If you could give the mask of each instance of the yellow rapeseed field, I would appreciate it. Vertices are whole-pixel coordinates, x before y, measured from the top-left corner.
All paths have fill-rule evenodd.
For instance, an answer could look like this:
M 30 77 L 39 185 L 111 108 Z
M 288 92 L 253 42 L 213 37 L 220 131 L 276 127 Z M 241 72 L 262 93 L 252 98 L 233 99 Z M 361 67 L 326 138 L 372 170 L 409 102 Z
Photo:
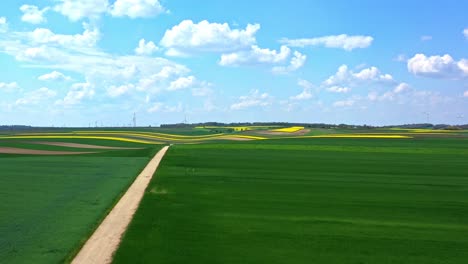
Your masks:
M 290 127 L 277 129 L 271 130 L 274 132 L 282 132 L 291 133 L 299 131 L 303 129 L 304 129 L 304 127 L 298 126 L 292 126 L 294 127 Z

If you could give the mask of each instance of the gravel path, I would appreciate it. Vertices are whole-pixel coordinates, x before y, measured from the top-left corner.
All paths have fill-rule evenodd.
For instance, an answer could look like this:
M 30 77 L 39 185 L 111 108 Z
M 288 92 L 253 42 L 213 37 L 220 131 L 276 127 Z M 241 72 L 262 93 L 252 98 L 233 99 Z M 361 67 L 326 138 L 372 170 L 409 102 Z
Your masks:
M 167 146 L 159 151 L 140 174 L 124 195 L 85 244 L 78 254 L 72 262 L 73 264 L 84 263 L 88 264 L 95 263 L 111 263 L 113 255 L 120 243 L 122 236 L 136 211 L 146 189 L 161 160 L 169 147 Z

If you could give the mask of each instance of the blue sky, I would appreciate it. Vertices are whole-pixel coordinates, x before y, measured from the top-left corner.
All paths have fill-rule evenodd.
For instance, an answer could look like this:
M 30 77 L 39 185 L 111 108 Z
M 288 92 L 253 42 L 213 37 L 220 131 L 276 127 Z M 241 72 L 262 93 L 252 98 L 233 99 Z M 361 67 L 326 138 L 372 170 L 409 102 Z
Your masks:
M 354 1 L 274 1 L 108 0 L 15 0 L 0 2 L 0 124 L 21 124 L 45 126 L 57 126 L 128 125 L 136 111 L 139 126 L 181 122 L 186 116 L 189 122 L 218 121 L 222 122 L 271 121 L 343 123 L 382 125 L 425 122 L 454 124 L 468 122 L 468 1 L 394 1 L 388 2 Z

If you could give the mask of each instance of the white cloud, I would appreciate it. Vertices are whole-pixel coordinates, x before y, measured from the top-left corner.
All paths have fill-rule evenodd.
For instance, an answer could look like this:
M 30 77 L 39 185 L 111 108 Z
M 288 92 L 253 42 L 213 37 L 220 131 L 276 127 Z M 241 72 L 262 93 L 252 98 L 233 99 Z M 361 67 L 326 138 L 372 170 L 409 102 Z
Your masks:
M 166 54 L 171 55 L 190 54 L 196 52 L 227 52 L 248 47 L 256 43 L 255 34 L 260 28 L 260 24 L 248 24 L 245 29 L 231 29 L 227 23 L 222 24 L 218 23 L 211 23 L 205 20 L 202 21 L 196 24 L 191 20 L 184 20 L 179 24 L 166 31 L 160 42 L 160 45 L 170 50 Z
M 297 51 L 295 51 L 293 56 L 288 66 L 277 66 L 272 69 L 272 72 L 275 73 L 280 74 L 284 74 L 295 71 L 302 67 L 305 63 L 307 56 Z
M 169 91 L 174 91 L 183 89 L 191 87 L 196 81 L 196 78 L 193 76 L 189 76 L 187 77 L 181 77 L 171 82 L 168 88 Z
M 34 43 L 39 44 L 49 44 L 56 45 L 68 48 L 81 48 L 94 47 L 99 39 L 100 37 L 100 31 L 95 27 L 90 26 L 89 24 L 83 23 L 84 31 L 82 34 L 69 35 L 59 34 L 54 34 L 51 30 L 44 28 L 38 28 L 31 32 L 26 33 L 21 35 L 26 35 L 27 38 Z
M 84 18 L 96 19 L 103 13 L 107 12 L 109 3 L 108 0 L 58 0 L 59 4 L 57 4 L 54 8 L 55 11 L 58 12 L 67 17 L 72 21 L 77 21 Z
M 362 69 L 362 70 L 356 73 L 351 70 L 349 70 L 347 65 L 341 65 L 335 75 L 330 76 L 328 79 L 323 82 L 324 85 L 329 86 L 354 86 L 361 83 L 371 82 L 384 83 L 391 84 L 395 82 L 393 78 L 390 74 L 385 74 L 381 73 L 379 69 L 373 66 L 369 68 Z
M 443 78 L 454 79 L 466 77 L 468 76 L 468 59 L 462 59 L 456 62 L 450 55 L 446 54 L 442 56 L 437 55 L 428 57 L 424 54 L 416 54 L 415 56 L 408 60 L 407 65 L 409 72 L 415 75 L 419 76 L 435 78 Z
M 25 97 L 18 99 L 15 103 L 15 105 L 32 105 L 40 103 L 41 101 L 49 99 L 54 97 L 58 94 L 56 92 L 46 87 L 42 87 L 42 88 L 32 91 L 26 94 Z
M 38 24 L 43 23 L 47 21 L 45 17 L 44 18 L 44 13 L 49 10 L 49 7 L 44 8 L 40 10 L 37 6 L 31 5 L 23 5 L 19 8 L 23 13 L 21 19 L 24 23 L 25 22 L 33 24 Z
M 327 91 L 335 93 L 346 93 L 350 91 L 351 89 L 347 87 L 333 86 L 328 88 L 327 87 Z
M 181 112 L 183 111 L 183 107 L 181 103 L 180 103 L 176 106 L 169 106 L 166 104 L 161 102 L 158 102 L 154 103 L 152 107 L 151 107 L 147 110 L 149 113 L 162 112 L 170 113 L 173 112 Z
M 421 36 L 421 41 L 428 41 L 432 40 L 433 37 L 429 35 L 423 35 L 425 36 Z
M 396 93 L 400 93 L 408 90 L 411 87 L 408 84 L 403 82 L 404 83 L 400 83 L 399 85 L 394 88 L 393 92 Z
M 2 91 L 11 92 L 19 89 L 19 84 L 18 86 L 17 82 L 9 82 L 11 83 L 0 82 L 0 92 Z
M 280 42 L 289 46 L 294 47 L 319 46 L 324 46 L 328 48 L 340 48 L 345 50 L 350 51 L 357 48 L 366 48 L 370 46 L 373 41 L 373 37 L 369 36 L 363 36 L 359 35 L 353 36 L 349 36 L 345 34 L 339 35 L 333 35 L 321 37 L 313 38 L 291 39 L 282 39 Z
M 244 96 L 240 96 L 238 102 L 231 105 L 230 109 L 233 110 L 240 110 L 252 107 L 260 106 L 262 107 L 267 106 L 271 104 L 271 96 L 267 93 L 260 93 L 258 89 L 253 91 L 249 93 L 251 94 Z
M 338 107 L 350 107 L 354 105 L 356 101 L 354 99 L 350 98 L 350 99 L 343 100 L 334 102 L 333 105 L 333 106 Z
M 309 89 L 313 88 L 313 84 L 310 82 L 306 80 L 300 79 L 299 79 L 297 84 L 305 89 Z
M 61 105 L 67 106 L 79 104 L 84 99 L 91 98 L 94 96 L 95 92 L 94 87 L 91 83 L 87 82 L 83 83 L 77 83 L 73 84 L 64 99 L 63 99 L 56 101 L 56 104 Z
M 227 54 L 222 54 L 221 59 L 219 63 L 222 66 L 235 66 L 244 65 L 267 64 L 271 64 L 283 62 L 290 56 L 291 50 L 286 46 L 281 46 L 280 51 L 260 48 L 254 44 L 249 51 L 243 51 Z
M 159 50 L 159 49 L 152 41 L 146 42 L 145 39 L 140 39 L 138 47 L 135 49 L 135 53 L 138 55 L 151 55 L 155 52 Z
M 152 17 L 167 11 L 161 4 L 159 0 L 117 0 L 110 8 L 110 13 L 112 16 L 119 17 L 127 16 L 131 18 L 136 18 L 143 17 L 141 18 Z
M 8 26 L 7 19 L 4 17 L 0 17 L 0 33 L 5 32 L 8 30 Z
M 463 34 L 467 40 L 468 38 L 468 28 L 466 28 L 463 30 Z
M 463 95 L 464 97 L 468 97 L 468 90 L 464 92 Z
M 111 97 L 118 97 L 122 95 L 126 94 L 130 91 L 136 88 L 135 87 L 133 84 L 125 84 L 123 85 L 117 86 L 113 85 L 108 88 L 107 91 L 108 95 Z
M 303 91 L 299 94 L 295 96 L 290 97 L 291 100 L 307 100 L 312 98 L 313 96 L 313 95 L 310 90 L 311 89 L 303 89 Z
M 52 71 L 52 72 L 42 75 L 38 77 L 38 80 L 45 81 L 67 81 L 71 80 L 71 77 L 67 76 L 60 72 L 56 71 Z

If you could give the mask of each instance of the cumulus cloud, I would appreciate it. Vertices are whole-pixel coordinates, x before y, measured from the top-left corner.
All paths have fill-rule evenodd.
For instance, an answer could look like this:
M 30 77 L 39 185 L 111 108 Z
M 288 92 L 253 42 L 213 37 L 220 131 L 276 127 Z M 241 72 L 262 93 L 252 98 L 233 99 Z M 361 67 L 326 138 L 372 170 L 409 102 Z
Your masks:
M 140 18 L 152 17 L 160 14 L 166 12 L 165 8 L 161 4 L 159 0 L 117 0 L 110 8 L 110 13 L 112 16 L 119 17 L 127 16 L 131 18 L 137 18 L 142 17 Z
M 110 86 L 107 90 L 108 95 L 111 97 L 118 97 L 128 93 L 129 92 L 134 89 L 135 89 L 135 86 L 132 84 L 126 84 L 118 86 L 114 85 Z
M 258 107 L 258 106 L 262 107 L 267 106 L 271 104 L 271 96 L 267 93 L 260 93 L 259 90 L 254 90 L 247 95 L 245 96 L 240 96 L 238 102 L 231 105 L 230 109 L 233 110 L 240 110 L 252 107 Z
M 33 24 L 38 24 L 43 23 L 47 21 L 45 17 L 44 18 L 44 13 L 49 10 L 49 7 L 44 8 L 40 10 L 37 6 L 31 5 L 23 5 L 19 8 L 23 13 L 21 19 L 24 23 L 25 22 Z
M 107 12 L 109 3 L 108 0 L 58 0 L 59 3 L 54 7 L 54 11 L 58 12 L 67 17 L 72 21 L 76 21 L 80 20 L 84 18 L 95 19 L 99 17 L 103 13 Z
M 189 76 L 187 77 L 181 77 L 171 82 L 168 88 L 169 91 L 174 91 L 188 88 L 192 86 L 196 81 L 196 78 L 193 76 Z
M 351 98 L 345 100 L 335 101 L 333 104 L 333 106 L 338 107 L 349 107 L 353 106 L 356 102 L 357 101 Z
M 3 91 L 9 92 L 20 89 L 19 88 L 19 84 L 18 86 L 17 82 L 9 82 L 11 83 L 0 82 L 0 92 Z
M 440 55 L 430 56 L 429 57 L 424 54 L 417 54 L 410 58 L 407 63 L 408 71 L 413 74 L 419 76 L 434 78 L 439 78 L 456 79 L 466 77 L 468 76 L 468 59 L 463 59 L 456 61 L 448 54 L 441 56 Z
M 52 71 L 52 72 L 42 75 L 38 77 L 38 80 L 45 81 L 67 81 L 71 80 L 71 77 L 67 76 L 60 72 L 56 71 Z
M 327 91 L 335 93 L 346 93 L 350 91 L 351 89 L 347 87 L 333 86 L 328 88 L 327 87 Z
M 153 53 L 158 51 L 159 49 L 152 41 L 146 42 L 145 39 L 140 39 L 138 47 L 135 49 L 135 53 L 138 55 L 152 55 Z
M 373 37 L 369 36 L 356 35 L 354 36 L 349 36 L 345 34 L 339 35 L 333 35 L 321 37 L 313 38 L 291 39 L 282 39 L 280 42 L 289 46 L 294 47 L 319 46 L 323 46 L 329 48 L 339 48 L 348 51 L 358 48 L 366 48 L 370 46 L 373 41 Z
M 281 46 L 280 51 L 259 48 L 257 45 L 253 45 L 250 50 L 237 52 L 226 54 L 222 54 L 221 59 L 219 63 L 222 66 L 235 66 L 244 65 L 267 64 L 271 64 L 283 62 L 290 56 L 291 50 L 286 46 Z
M 295 51 L 293 56 L 288 66 L 277 66 L 272 69 L 272 72 L 275 73 L 280 74 L 284 74 L 295 71 L 302 67 L 305 63 L 307 58 L 307 56 L 297 51 Z
M 56 104 L 60 105 L 67 106 L 75 105 L 81 103 L 82 100 L 93 97 L 95 93 L 94 87 L 95 86 L 88 82 L 84 82 L 86 83 L 77 83 L 73 84 L 64 99 L 58 100 L 57 99 Z
M 50 30 L 46 28 L 38 28 L 31 32 L 20 34 L 21 35 L 28 38 L 32 42 L 36 44 L 48 44 L 60 46 L 68 48 L 81 48 L 94 47 L 99 39 L 100 37 L 100 32 L 98 28 L 90 26 L 89 24 L 83 23 L 84 31 L 82 34 L 67 35 L 61 34 L 55 34 Z
M 8 30 L 8 26 L 7 19 L 4 17 L 0 17 L 0 33 L 3 33 L 7 31 Z
M 34 105 L 39 103 L 45 100 L 55 97 L 57 94 L 56 92 L 46 87 L 42 87 L 42 88 L 32 91 L 28 93 L 22 98 L 16 100 L 15 105 Z
M 393 77 L 389 74 L 385 74 L 381 73 L 379 69 L 373 66 L 368 68 L 363 69 L 359 72 L 355 72 L 351 70 L 349 70 L 347 65 L 341 65 L 336 73 L 322 83 L 327 86 L 346 85 L 355 85 L 361 83 L 369 82 L 390 83 L 388 84 L 394 83 Z
M 466 39 L 468 39 L 468 28 L 466 28 L 462 31 L 464 32 L 462 32 Z
M 408 84 L 403 82 L 404 83 L 401 83 L 394 88 L 393 92 L 396 93 L 401 93 L 408 90 L 411 87 Z
M 256 43 L 255 33 L 260 29 L 260 24 L 248 24 L 245 29 L 231 29 L 227 23 L 222 24 L 218 23 L 211 23 L 205 20 L 195 24 L 192 20 L 185 20 L 166 31 L 160 42 L 160 45 L 168 49 L 167 55 L 176 56 L 186 54 L 191 54 L 197 52 L 227 52 L 237 50 L 248 47 Z

